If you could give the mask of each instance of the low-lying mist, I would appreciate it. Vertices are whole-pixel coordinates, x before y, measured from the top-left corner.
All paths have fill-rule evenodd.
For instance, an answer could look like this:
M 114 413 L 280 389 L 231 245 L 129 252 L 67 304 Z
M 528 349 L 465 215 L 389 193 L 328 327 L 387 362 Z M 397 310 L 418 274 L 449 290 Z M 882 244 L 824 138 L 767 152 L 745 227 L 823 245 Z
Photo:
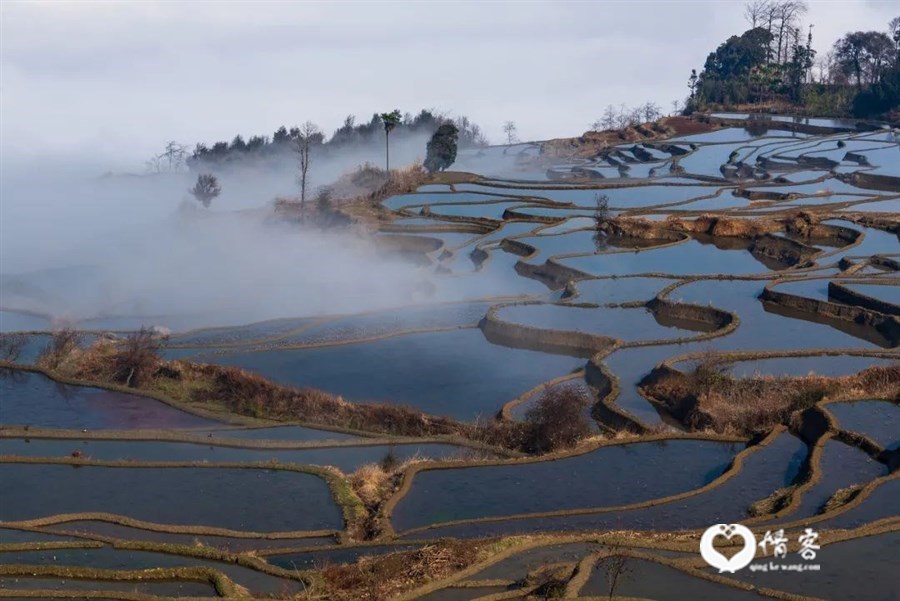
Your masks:
M 370 237 L 356 228 L 331 231 L 273 221 L 271 203 L 275 197 L 298 194 L 292 166 L 279 170 L 236 167 L 219 172 L 223 192 L 206 210 L 187 193 L 197 173 L 164 173 L 148 175 L 104 175 L 96 161 L 78 160 L 17 166 L 10 174 L 7 164 L 0 192 L 0 304 L 5 309 L 29 310 L 72 321 L 114 316 L 139 316 L 146 325 L 193 327 L 245 323 L 273 318 L 362 311 L 419 302 L 428 272 L 410 263 L 378 253 Z M 373 148 L 313 163 L 310 172 L 313 186 L 325 184 L 364 161 L 375 159 Z M 425 144 L 419 140 L 392 148 L 392 163 L 398 166 L 422 156 Z

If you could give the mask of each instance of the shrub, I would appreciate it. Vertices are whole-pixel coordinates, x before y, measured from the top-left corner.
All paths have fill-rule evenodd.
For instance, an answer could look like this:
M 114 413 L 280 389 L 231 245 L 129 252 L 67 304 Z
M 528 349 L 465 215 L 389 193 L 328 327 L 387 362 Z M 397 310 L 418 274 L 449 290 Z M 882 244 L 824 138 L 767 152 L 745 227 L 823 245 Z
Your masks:
M 138 387 L 147 382 L 156 370 L 160 361 L 159 352 L 160 342 L 151 329 L 143 327 L 138 331 L 131 333 L 118 346 L 112 357 L 113 380 L 130 387 Z
M 326 213 L 331 210 L 333 192 L 331 188 L 327 186 L 323 186 L 318 189 L 316 196 L 316 204 L 317 210 L 321 213 Z
M 563 385 L 547 388 L 535 405 L 527 411 L 525 418 L 526 429 L 523 449 L 530 452 L 543 453 L 574 446 L 591 434 L 591 426 L 587 412 L 590 400 L 580 387 L 572 385 Z
M 209 207 L 213 199 L 221 193 L 221 187 L 216 177 L 212 174 L 199 174 L 194 187 L 188 191 L 205 207 Z
M 38 363 L 50 369 L 55 369 L 75 350 L 79 348 L 81 341 L 81 334 L 77 331 L 71 328 L 66 327 L 54 332 L 50 342 L 39 355 Z

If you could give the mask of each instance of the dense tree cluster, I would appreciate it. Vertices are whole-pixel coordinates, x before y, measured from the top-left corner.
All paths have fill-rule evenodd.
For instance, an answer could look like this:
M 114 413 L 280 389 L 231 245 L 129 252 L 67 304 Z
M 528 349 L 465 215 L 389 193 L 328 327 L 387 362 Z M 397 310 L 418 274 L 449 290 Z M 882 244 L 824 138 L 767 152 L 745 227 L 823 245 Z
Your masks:
M 353 115 L 348 116 L 340 127 L 336 129 L 330 138 L 318 131 L 307 139 L 301 127 L 280 127 L 271 135 L 255 135 L 246 140 L 240 135 L 235 136 L 230 142 L 220 141 L 210 145 L 199 142 L 185 162 L 192 168 L 214 167 L 218 165 L 249 160 L 288 156 L 297 150 L 298 143 L 309 150 L 311 155 L 334 153 L 351 148 L 385 144 L 385 124 L 383 115 L 375 113 L 367 123 L 357 123 Z M 416 116 L 409 113 L 398 115 L 398 121 L 391 126 L 390 137 L 392 143 L 417 135 L 432 135 L 448 118 L 432 110 L 422 110 Z M 487 141 L 479 126 L 463 116 L 452 120 L 458 130 L 459 144 L 462 148 L 487 145 Z
M 826 55 L 817 59 L 812 46 L 812 24 L 804 37 L 800 20 L 807 11 L 805 0 L 753 0 L 746 5 L 745 15 L 751 28 L 740 35 L 732 36 L 708 56 L 701 72 L 692 71 L 688 84 L 690 94 L 687 105 L 688 111 L 711 104 L 730 105 L 786 100 L 803 106 L 811 112 L 840 115 L 849 112 L 857 116 L 879 115 L 898 108 L 900 96 L 900 16 L 891 21 L 888 32 L 868 31 L 849 32 L 837 41 Z

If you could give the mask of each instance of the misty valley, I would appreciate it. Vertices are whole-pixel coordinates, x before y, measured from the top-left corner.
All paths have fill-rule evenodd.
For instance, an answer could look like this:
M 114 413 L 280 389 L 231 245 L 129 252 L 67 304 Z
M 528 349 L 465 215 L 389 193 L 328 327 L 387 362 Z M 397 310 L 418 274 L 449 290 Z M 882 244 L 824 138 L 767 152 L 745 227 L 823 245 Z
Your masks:
M 6 590 L 137 592 L 145 595 L 299 597 L 352 569 L 390 570 L 392 563 L 443 559 L 456 566 L 401 593 L 436 599 L 503 598 L 507 591 L 530 595 L 549 582 L 607 591 L 610 557 L 627 557 L 634 574 L 619 585 L 630 596 L 662 595 L 660 584 L 681 582 L 703 598 L 732 598 L 749 581 L 710 575 L 691 554 L 693 531 L 724 520 L 789 529 L 814 523 L 836 550 L 851 544 L 886 549 L 897 542 L 890 515 L 900 500 L 894 474 L 900 440 L 897 373 L 899 253 L 895 210 L 900 177 L 896 134 L 878 125 L 809 126 L 804 120 L 768 120 L 748 139 L 743 115 L 670 117 L 591 157 L 548 157 L 548 142 L 461 149 L 456 160 L 466 171 L 427 171 L 413 165 L 365 195 L 324 209 L 286 200 L 267 211 L 209 211 L 184 206 L 152 238 L 154 261 L 135 265 L 144 240 L 131 239 L 109 261 L 2 275 L 2 507 Z M 811 579 L 804 590 L 829 599 L 830 591 Z M 754 586 L 779 587 L 755 572 L 747 577 Z M 336 212 L 335 225 L 320 223 L 325 210 Z M 745 398 L 760 393 L 771 395 L 763 405 Z M 51 480 L 56 494 L 39 492 Z

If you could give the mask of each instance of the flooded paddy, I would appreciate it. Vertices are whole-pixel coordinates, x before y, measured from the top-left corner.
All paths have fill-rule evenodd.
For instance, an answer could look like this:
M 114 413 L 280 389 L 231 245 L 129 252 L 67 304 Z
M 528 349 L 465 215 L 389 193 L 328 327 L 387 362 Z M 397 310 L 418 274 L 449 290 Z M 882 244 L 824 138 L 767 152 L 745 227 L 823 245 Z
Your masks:
M 692 332 L 707 331 L 712 329 L 698 322 L 692 330 L 687 328 L 693 324 L 682 322 L 679 327 L 673 324 L 661 323 L 655 314 L 645 308 L 596 308 L 576 307 L 553 304 L 509 305 L 497 311 L 496 315 L 499 320 L 511 323 L 551 330 L 586 332 L 592 334 L 609 336 L 627 341 L 664 339 L 690 336 Z
M 787 515 L 782 521 L 788 520 L 793 521 L 811 517 L 822 512 L 826 503 L 838 490 L 855 485 L 863 485 L 888 473 L 887 466 L 875 461 L 861 450 L 832 439 L 825 442 L 818 468 L 822 476 L 813 486 L 804 492 L 796 509 Z
M 633 598 L 645 598 L 660 601 L 677 601 L 688 598 L 697 601 L 718 601 L 724 599 L 739 601 L 758 601 L 763 598 L 754 592 L 742 590 L 693 576 L 675 568 L 647 560 L 633 559 L 628 561 L 630 573 L 615 588 L 616 594 Z M 609 577 L 604 569 L 602 563 L 593 572 L 581 591 L 581 595 L 599 598 L 608 596 L 610 588 Z
M 8 589 L 19 590 L 56 590 L 69 591 L 74 590 L 139 592 L 151 595 L 175 597 L 218 597 L 217 593 L 211 583 L 166 581 L 160 582 L 143 582 L 139 583 L 125 582 L 113 582 L 100 580 L 78 579 L 69 578 L 56 580 L 23 576 L 5 577 L 0 577 L 0 590 Z
M 577 359 L 490 344 L 477 328 L 450 331 L 399 336 L 378 341 L 302 350 L 266 351 L 208 357 L 209 361 L 249 369 L 283 384 L 316 387 L 342 396 L 351 401 L 374 401 L 406 404 L 436 415 L 447 415 L 470 421 L 479 415 L 493 415 L 505 403 L 543 381 L 565 374 L 582 365 Z
M 557 261 L 562 265 L 597 276 L 608 275 L 672 274 L 681 276 L 725 273 L 741 275 L 765 272 L 766 268 L 744 249 L 722 250 L 694 239 L 663 248 L 640 250 L 634 252 L 612 253 L 563 258 Z
M 321 478 L 309 474 L 257 468 L 241 469 L 229 468 L 157 467 L 108 467 L 56 465 L 35 463 L 9 464 L 0 464 L 0 474 L 6 485 L 0 516 L 5 521 L 29 520 L 64 513 L 105 512 L 163 524 L 195 524 L 248 531 L 287 531 L 336 529 L 341 527 L 340 511 L 331 500 L 327 485 Z M 68 493 L 64 496 L 40 494 L 42 483 L 50 481 Z M 301 501 L 307 509 L 303 512 L 287 511 L 288 504 Z M 183 499 L 192 499 L 192 503 L 184 504 Z
M 5 371 L 0 380 L 0 404 L 4 424 L 28 425 L 36 427 L 76 429 L 185 428 L 209 426 L 215 422 L 177 409 L 157 400 L 146 397 L 101 389 L 67 385 L 58 383 L 43 375 L 37 373 Z
M 196 567 L 208 567 L 223 573 L 236 583 L 259 595 L 284 594 L 285 589 L 289 592 L 297 592 L 303 587 L 300 582 L 268 575 L 262 572 L 229 563 L 164 553 L 132 550 L 119 550 L 108 547 L 96 549 L 58 549 L 39 551 L 19 551 L 1 553 L 5 563 L 26 565 L 80 567 L 114 570 L 139 570 L 157 568 Z M 138 582 L 138 587 L 147 586 L 138 580 L 127 582 L 133 587 Z M 116 590 L 112 588 L 102 587 L 100 590 Z M 75 591 L 80 588 L 76 580 Z M 72 590 L 72 586 L 66 586 L 66 590 Z
M 573 458 L 509 466 L 494 466 L 422 471 L 417 474 L 411 490 L 400 502 L 392 517 L 398 531 L 430 524 L 464 519 L 621 505 L 667 496 L 702 486 L 722 474 L 737 451 L 734 445 L 703 441 L 672 440 L 667 442 L 609 446 Z M 679 465 L 678 471 L 667 471 L 665 465 Z M 658 477 L 665 471 L 667 478 Z
M 747 456 L 739 474 L 717 486 L 699 494 L 649 507 L 554 517 L 541 517 L 472 523 L 434 528 L 426 531 L 428 539 L 448 536 L 465 538 L 560 531 L 564 532 L 606 530 L 676 530 L 690 528 L 706 528 L 710 524 L 738 521 L 749 518 L 747 509 L 753 502 L 763 499 L 776 490 L 790 484 L 796 477 L 806 453 L 806 446 L 798 439 L 788 434 L 782 434 L 776 440 Z
M 440 460 L 464 457 L 467 453 L 467 449 L 450 445 L 426 444 L 377 445 L 354 447 L 330 447 L 314 449 L 241 448 L 204 444 L 148 441 L 118 441 L 96 440 L 85 441 L 32 439 L 26 441 L 21 439 L 0 439 L 0 455 L 12 455 L 36 457 L 67 457 L 77 450 L 82 456 L 93 460 L 163 462 L 249 463 L 271 461 L 309 465 L 332 465 L 349 474 L 363 464 L 380 462 L 389 454 L 399 462 L 413 458 Z
M 861 400 L 859 401 L 835 403 L 827 405 L 827 410 L 837 420 L 839 427 L 865 435 L 887 450 L 894 450 L 900 446 L 900 406 L 895 402 L 876 400 Z
M 816 557 L 816 561 L 821 567 L 820 571 L 793 572 L 789 573 L 740 571 L 733 575 L 734 579 L 761 587 L 769 587 L 799 595 L 813 596 L 825 599 L 844 599 L 853 600 L 888 601 L 896 596 L 896 588 L 891 584 L 894 578 L 890 569 L 890 563 L 883 560 L 884 556 L 894 556 L 900 546 L 900 532 L 891 532 L 823 546 L 821 551 Z

